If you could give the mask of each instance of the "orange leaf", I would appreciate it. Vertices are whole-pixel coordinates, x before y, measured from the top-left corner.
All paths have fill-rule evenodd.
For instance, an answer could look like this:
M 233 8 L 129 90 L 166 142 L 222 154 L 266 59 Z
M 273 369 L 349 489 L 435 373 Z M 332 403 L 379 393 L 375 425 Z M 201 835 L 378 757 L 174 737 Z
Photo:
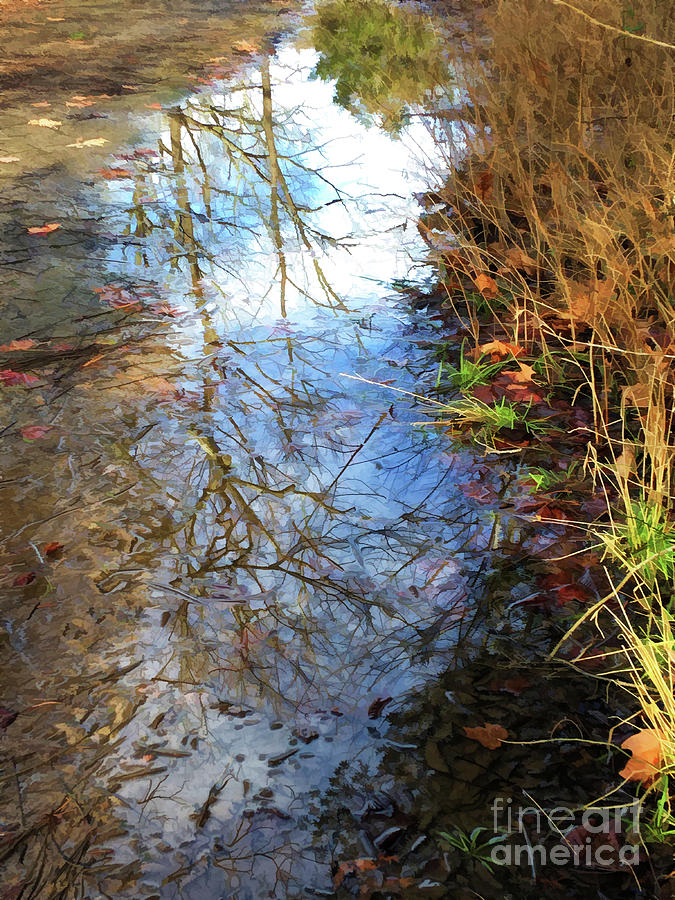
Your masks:
M 38 226 L 30 227 L 27 230 L 28 234 L 35 235 L 41 235 L 48 234 L 62 227 L 59 223 L 50 223 L 42 226 Z
M 657 774 L 663 758 L 663 743 L 665 739 L 663 732 L 657 729 L 642 729 L 634 735 L 625 740 L 621 745 L 623 749 L 631 751 L 632 757 L 627 764 L 618 774 L 627 780 L 640 781 L 651 780 Z
M 16 339 L 18 340 L 13 340 L 8 344 L 0 346 L 0 351 L 20 351 L 30 349 L 37 343 L 31 339 Z
M 522 347 L 497 340 L 495 340 L 479 346 L 480 353 L 485 354 L 490 354 L 493 362 L 497 362 L 510 356 L 517 357 L 524 355 L 525 351 Z
M 48 543 L 44 546 L 43 551 L 45 555 L 52 555 L 63 549 L 64 545 L 57 541 L 53 541 Z
M 474 278 L 473 280 L 476 287 L 483 296 L 489 299 L 495 299 L 498 294 L 498 288 L 495 280 L 487 274 L 482 273 Z
M 497 749 L 501 745 L 502 741 L 508 737 L 508 731 L 499 724 L 488 723 L 483 726 L 469 727 L 465 726 L 464 729 L 466 736 L 477 741 L 483 746 L 491 750 Z

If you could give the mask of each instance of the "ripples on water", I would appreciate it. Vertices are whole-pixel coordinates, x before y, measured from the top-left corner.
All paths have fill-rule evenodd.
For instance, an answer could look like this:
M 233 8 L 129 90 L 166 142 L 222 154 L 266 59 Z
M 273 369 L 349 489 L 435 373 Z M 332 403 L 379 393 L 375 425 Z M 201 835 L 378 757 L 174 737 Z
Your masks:
M 116 146 L 99 173 L 79 178 L 56 165 L 19 183 L 3 214 L 15 239 L 4 260 L 8 337 L 37 342 L 5 363 L 39 379 L 4 389 L 3 495 L 6 585 L 29 571 L 32 583 L 6 589 L 2 607 L 6 672 L 3 697 L 21 715 L 6 728 L 3 797 L 9 883 L 27 876 L 35 897 L 53 883 L 70 896 L 282 897 L 331 888 L 329 860 L 316 832 L 317 800 L 340 762 L 374 764 L 386 743 L 376 701 L 397 700 L 444 670 L 481 622 L 473 603 L 494 520 L 459 492 L 472 460 L 450 453 L 442 437 L 411 425 L 422 413 L 406 396 L 344 377 L 348 373 L 413 391 L 435 337 L 434 319 L 412 311 L 390 283 L 425 276 L 412 194 L 424 188 L 437 151 L 428 125 L 414 116 L 398 138 L 362 123 L 332 102 L 333 86 L 312 77 L 318 55 L 287 43 L 271 59 L 247 65 L 242 75 L 214 81 L 161 113 L 131 112 L 126 146 Z M 44 220 L 64 226 L 36 244 L 24 227 Z M 38 441 L 24 442 L 18 429 L 36 423 L 50 428 Z M 47 555 L 44 545 L 56 541 L 65 546 Z

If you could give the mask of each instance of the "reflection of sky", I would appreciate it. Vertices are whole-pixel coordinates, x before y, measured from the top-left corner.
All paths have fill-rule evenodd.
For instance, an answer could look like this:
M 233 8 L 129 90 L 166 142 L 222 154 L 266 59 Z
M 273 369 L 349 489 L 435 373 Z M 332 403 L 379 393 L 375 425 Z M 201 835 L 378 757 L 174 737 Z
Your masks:
M 415 227 L 409 222 L 416 209 L 413 192 L 424 188 L 423 164 L 416 165 L 414 159 L 430 161 L 438 156 L 429 132 L 419 121 L 414 121 L 397 141 L 375 127 L 367 128 L 332 102 L 333 85 L 307 78 L 317 60 L 314 51 L 285 48 L 270 65 L 276 138 L 280 154 L 290 157 L 281 163 L 296 204 L 317 210 L 301 214 L 308 227 L 322 231 L 331 238 L 344 238 L 349 247 L 329 247 L 313 238 L 311 250 L 302 245 L 286 212 L 281 212 L 284 247 L 290 277 L 302 290 L 288 286 L 287 305 L 289 316 L 297 322 L 313 319 L 315 308 L 300 292 L 307 291 L 313 298 L 326 299 L 317 283 L 312 261 L 317 258 L 332 289 L 353 309 L 364 299 L 382 293 L 377 281 L 388 282 L 409 273 L 411 258 L 421 248 Z M 210 187 L 211 222 L 204 204 L 204 177 L 190 138 L 182 135 L 187 169 L 185 177 L 197 240 L 218 254 L 209 266 L 204 262 L 209 308 L 231 327 L 236 321 L 245 324 L 252 314 L 258 323 L 275 321 L 279 316 L 279 290 L 273 244 L 269 230 L 269 186 L 249 170 L 234 171 L 217 135 L 194 132 Z M 234 109 L 246 102 L 257 119 L 261 116 L 262 104 L 259 72 L 250 74 L 250 87 L 244 90 L 203 92 L 189 106 L 189 114 L 205 122 L 213 121 L 207 107 Z M 165 171 L 149 176 L 155 199 L 144 205 L 150 217 L 167 216 L 176 205 L 172 180 Z M 166 229 L 150 236 L 156 262 L 167 261 Z M 131 185 L 126 181 L 112 184 L 117 199 L 129 208 L 132 204 Z M 266 152 L 264 144 L 238 138 L 241 144 L 259 154 Z M 168 128 L 161 136 L 164 146 L 171 147 Z M 340 191 L 345 203 L 335 201 L 337 196 L 332 184 Z M 222 223 L 237 223 L 235 229 Z M 186 336 L 183 322 L 181 341 Z M 234 117 L 227 123 L 237 125 Z
M 375 696 L 399 696 L 445 666 L 455 644 L 468 588 L 459 566 L 487 522 L 458 492 L 468 462 L 458 455 L 450 459 L 437 439 L 410 428 L 410 419 L 422 417 L 395 394 L 341 377 L 345 371 L 414 391 L 417 374 L 430 364 L 415 342 L 433 337 L 433 325 L 390 300 L 389 281 L 408 276 L 422 249 L 414 222 L 416 206 L 411 194 L 425 188 L 424 167 L 436 156 L 427 128 L 414 121 L 398 140 L 362 124 L 332 102 L 333 86 L 307 79 L 316 59 L 312 52 L 284 49 L 270 65 L 277 142 L 292 194 L 309 226 L 337 239 L 348 236 L 349 247 L 303 246 L 286 212 L 283 216 L 284 247 L 291 279 L 311 294 L 311 299 L 289 286 L 287 321 L 280 321 L 276 250 L 269 229 L 269 187 L 263 179 L 236 173 L 217 135 L 194 132 L 199 152 L 184 133 L 185 182 L 196 240 L 201 244 L 199 285 L 175 233 L 181 186 L 168 151 L 140 189 L 148 198 L 142 205 L 154 227 L 139 243 L 148 262 L 124 255 L 128 277 L 156 282 L 163 299 L 189 313 L 170 322 L 168 340 L 182 367 L 181 385 L 194 400 L 159 410 L 162 425 L 138 443 L 136 462 L 161 483 L 162 500 L 174 525 L 169 552 L 157 555 L 155 580 L 203 598 L 189 607 L 184 633 L 161 626 L 158 615 L 140 632 L 148 681 L 160 670 L 175 679 L 206 651 L 209 662 L 195 691 L 157 684 L 142 714 L 148 719 L 170 706 L 171 735 L 206 734 L 191 758 L 174 763 L 160 798 L 144 809 L 149 821 L 173 818 L 171 838 L 193 840 L 193 822 L 166 797 L 204 799 L 205 787 L 222 777 L 224 760 L 246 756 L 214 811 L 214 828 L 227 830 L 244 804 L 239 784 L 274 785 L 276 805 L 293 813 L 305 791 L 325 784 L 333 767 L 347 757 L 372 761 L 376 747 L 366 709 Z M 237 83 L 193 96 L 183 107 L 188 116 L 211 122 L 208 106 L 236 108 L 246 99 L 254 119 L 261 114 L 260 74 L 253 71 L 245 91 Z M 267 759 L 288 747 L 293 722 L 310 722 L 322 736 L 282 767 L 268 766 Z M 244 666 L 241 657 L 241 628 L 223 597 L 235 600 L 266 636 L 254 642 Z M 204 455 L 189 426 L 195 425 L 233 459 L 231 471 L 219 471 Z M 241 723 L 208 705 L 215 698 L 248 703 L 257 713 Z M 134 201 L 129 180 L 110 185 L 125 228 Z M 313 268 L 315 258 L 346 308 L 328 309 Z M 129 783 L 123 796 L 137 800 L 145 785 Z M 176 597 L 153 589 L 149 595 L 171 607 Z M 344 192 L 345 203 L 333 203 L 335 191 L 320 175 Z M 236 487 L 248 508 L 242 513 L 232 500 Z M 276 715 L 284 719 L 284 732 L 268 727 Z M 325 710 L 340 705 L 339 725 Z M 160 135 L 164 147 L 171 147 L 169 128 Z M 211 550 L 223 566 L 210 569 Z M 323 504 L 306 494 L 323 492 Z

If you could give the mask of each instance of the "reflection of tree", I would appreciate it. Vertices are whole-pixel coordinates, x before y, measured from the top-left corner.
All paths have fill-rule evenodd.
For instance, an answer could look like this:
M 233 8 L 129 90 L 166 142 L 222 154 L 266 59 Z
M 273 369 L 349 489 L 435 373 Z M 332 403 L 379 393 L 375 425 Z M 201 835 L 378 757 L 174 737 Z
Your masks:
M 315 150 L 310 120 L 306 118 L 304 131 L 298 124 L 300 110 L 284 109 L 280 118 L 275 116 L 269 61 L 261 63 L 261 86 L 234 85 L 222 103 L 207 99 L 195 100 L 169 113 L 169 147 L 159 147 L 171 157 L 171 169 L 160 167 L 159 174 L 171 176 L 176 209 L 172 228 L 176 246 L 170 254 L 175 266 L 187 259 L 194 287 L 204 276 L 207 264 L 215 273 L 220 269 L 247 286 L 242 266 L 260 252 L 275 255 L 278 265 L 269 282 L 278 281 L 280 312 L 286 318 L 289 288 L 323 306 L 345 308 L 325 276 L 320 257 L 325 247 L 333 247 L 342 242 L 313 223 L 312 216 L 331 203 L 342 202 L 342 195 L 319 169 L 305 164 L 304 155 Z M 160 209 L 156 238 L 166 239 L 167 214 Z M 306 263 L 312 273 L 313 285 L 303 285 L 299 278 Z M 300 267 L 289 264 L 289 252 L 303 261 Z M 137 222 L 144 213 L 136 202 L 132 213 Z M 317 206 L 311 203 L 317 192 L 323 195 Z M 145 233 L 153 233 L 153 227 L 144 221 Z M 327 188 L 333 193 L 325 199 Z
M 404 123 L 409 106 L 422 101 L 426 91 L 447 81 L 447 67 L 443 60 L 442 43 L 429 22 L 418 14 L 381 0 L 328 0 L 318 6 L 312 36 L 314 45 L 321 57 L 314 72 L 319 78 L 336 81 L 335 98 L 339 104 L 367 121 L 373 114 L 380 117 L 387 130 L 398 131 Z

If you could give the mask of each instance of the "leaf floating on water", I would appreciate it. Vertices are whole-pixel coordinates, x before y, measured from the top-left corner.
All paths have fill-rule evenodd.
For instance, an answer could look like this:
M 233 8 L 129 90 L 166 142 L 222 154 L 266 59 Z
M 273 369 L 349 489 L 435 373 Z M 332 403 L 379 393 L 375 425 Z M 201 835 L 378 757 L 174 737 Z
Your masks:
M 26 586 L 30 584 L 35 581 L 36 575 L 34 572 L 26 572 L 16 576 L 12 583 L 12 586 L 17 587 Z
M 9 344 L 1 345 L 0 347 L 0 351 L 21 351 L 29 349 L 36 345 L 35 341 L 31 339 L 18 339 L 16 340 L 12 340 Z
M 43 235 L 51 233 L 62 227 L 62 225 L 58 223 L 51 223 L 40 226 L 34 226 L 27 229 L 28 234 L 35 235 Z
M 371 703 L 368 709 L 368 718 L 373 719 L 378 718 L 381 714 L 383 710 L 392 700 L 391 695 L 384 698 L 378 697 Z
M 642 729 L 634 735 L 625 740 L 621 745 L 622 749 L 630 751 L 633 755 L 626 765 L 619 773 L 622 778 L 634 781 L 647 781 L 652 779 L 657 775 L 663 760 L 663 745 L 666 737 L 660 729 Z
M 33 119 L 28 122 L 28 125 L 53 129 L 59 128 L 63 123 L 59 120 L 55 120 L 47 118 L 40 118 L 36 119 Z
M 28 373 L 19 372 L 9 369 L 0 370 L 0 383 L 11 386 L 20 385 L 31 385 L 39 382 L 38 378 Z
M 467 737 L 477 741 L 483 746 L 491 750 L 498 749 L 501 745 L 502 741 L 508 737 L 508 732 L 502 725 L 486 722 L 484 726 L 469 727 L 465 726 L 464 731 Z
M 241 40 L 233 43 L 233 48 L 236 52 L 240 53 L 251 54 L 258 52 L 259 48 L 258 45 L 246 40 Z
M 133 173 L 127 169 L 119 168 L 107 168 L 98 170 L 97 174 L 108 180 L 129 179 L 133 177 Z
M 5 729 L 15 721 L 18 716 L 18 712 L 4 707 L 0 707 L 0 728 Z
M 85 140 L 80 139 L 74 143 L 66 145 L 67 148 L 75 148 L 80 149 L 90 147 L 100 147 L 109 142 L 107 139 L 100 137 L 98 138 L 93 138 Z
M 32 425 L 28 426 L 21 427 L 21 434 L 24 440 L 29 442 L 43 438 L 51 429 L 51 426 L 37 425 Z
M 43 551 L 46 556 L 54 555 L 62 549 L 64 548 L 64 544 L 63 544 L 58 541 L 53 541 L 48 543 L 44 546 Z

